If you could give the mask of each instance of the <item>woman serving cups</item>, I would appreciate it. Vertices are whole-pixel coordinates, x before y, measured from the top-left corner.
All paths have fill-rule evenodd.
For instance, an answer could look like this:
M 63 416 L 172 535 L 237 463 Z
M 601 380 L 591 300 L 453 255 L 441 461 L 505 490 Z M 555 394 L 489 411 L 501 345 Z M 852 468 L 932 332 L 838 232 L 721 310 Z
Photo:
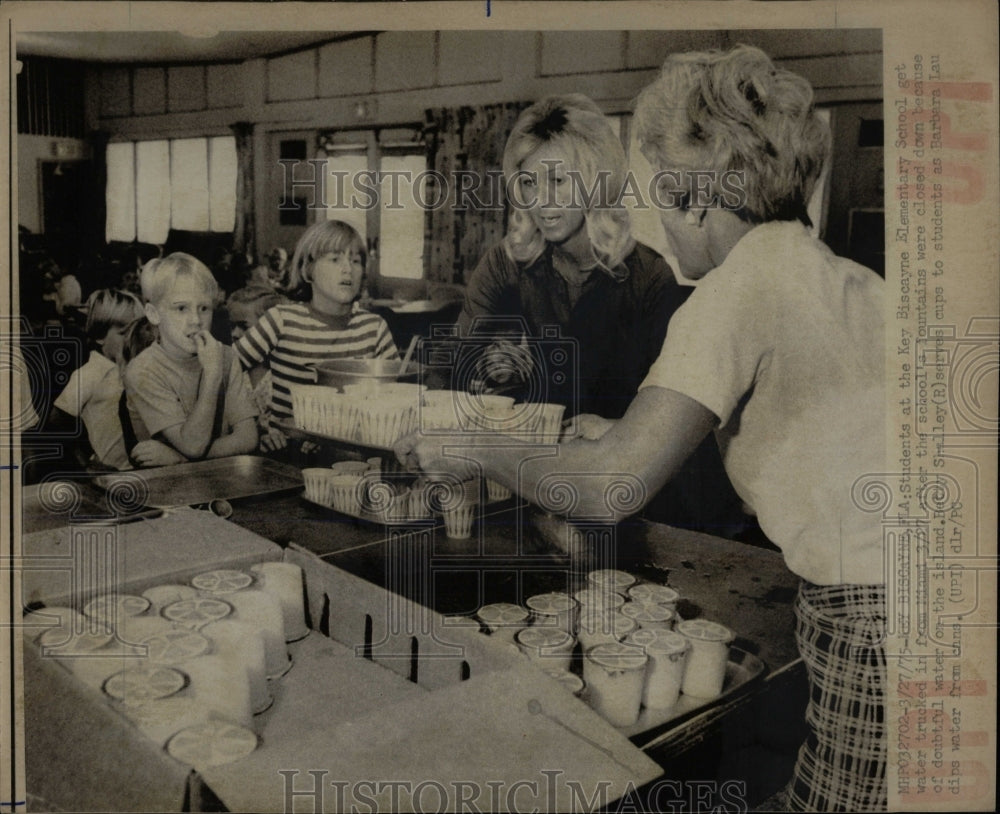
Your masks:
M 427 472 L 493 478 L 533 500 L 552 475 L 574 483 L 578 496 L 574 514 L 620 518 L 623 512 L 605 504 L 607 488 L 622 476 L 598 473 L 632 473 L 650 496 L 672 477 L 701 439 L 714 430 L 730 479 L 801 582 L 797 604 L 797 641 L 812 684 L 807 737 L 787 791 L 792 810 L 868 811 L 886 808 L 885 655 L 885 598 L 880 514 L 864 512 L 851 498 L 856 482 L 884 469 L 883 283 L 874 272 L 837 256 L 808 232 L 806 205 L 829 151 L 829 132 L 812 107 L 813 91 L 805 79 L 775 66 L 759 49 L 741 46 L 730 51 L 677 54 L 667 59 L 661 74 L 638 98 L 635 122 L 640 142 L 660 181 L 661 221 L 686 276 L 704 280 L 673 318 L 661 352 L 624 416 L 597 439 L 564 443 L 557 457 L 531 458 L 524 448 L 495 437 L 456 439 L 409 437 L 396 447 L 400 459 Z M 463 447 L 449 455 L 448 443 Z

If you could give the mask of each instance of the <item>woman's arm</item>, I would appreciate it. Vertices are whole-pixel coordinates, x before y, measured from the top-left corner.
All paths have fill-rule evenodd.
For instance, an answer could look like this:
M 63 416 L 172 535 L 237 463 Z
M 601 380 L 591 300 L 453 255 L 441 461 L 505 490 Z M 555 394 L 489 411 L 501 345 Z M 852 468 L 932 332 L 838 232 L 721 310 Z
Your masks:
M 571 516 L 619 520 L 638 511 L 670 479 L 717 422 L 716 416 L 701 404 L 676 391 L 649 386 L 640 391 L 624 417 L 613 425 L 598 441 L 578 440 L 563 445 L 550 447 L 528 444 L 504 436 L 488 435 L 440 437 L 409 436 L 396 444 L 396 454 L 402 463 L 431 475 L 451 474 L 463 479 L 481 475 L 496 480 L 537 504 Z M 566 509 L 565 495 L 572 494 L 572 505 Z

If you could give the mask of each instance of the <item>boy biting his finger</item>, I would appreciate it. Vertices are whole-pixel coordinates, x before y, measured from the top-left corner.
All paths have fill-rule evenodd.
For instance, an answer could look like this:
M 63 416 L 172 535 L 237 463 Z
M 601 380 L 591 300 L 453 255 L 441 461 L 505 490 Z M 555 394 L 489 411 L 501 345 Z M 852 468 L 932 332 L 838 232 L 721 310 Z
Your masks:
M 159 339 L 129 363 L 124 377 L 130 415 L 139 441 L 154 438 L 165 442 L 189 459 L 214 458 L 253 452 L 257 445 L 256 414 L 248 380 L 231 348 L 218 342 L 209 332 L 218 292 L 217 284 L 207 267 L 191 255 L 177 252 L 144 267 L 141 283 L 147 318 L 158 329 Z

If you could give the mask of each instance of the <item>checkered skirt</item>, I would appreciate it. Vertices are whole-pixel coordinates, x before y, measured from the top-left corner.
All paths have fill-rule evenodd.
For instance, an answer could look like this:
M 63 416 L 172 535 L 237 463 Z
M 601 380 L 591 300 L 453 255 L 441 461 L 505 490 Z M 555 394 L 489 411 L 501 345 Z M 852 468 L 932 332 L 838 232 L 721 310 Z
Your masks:
M 886 606 L 884 587 L 850 585 L 818 586 L 802 582 L 796 605 L 798 647 L 808 670 L 810 695 L 806 718 L 811 731 L 800 752 L 789 790 L 789 809 L 795 811 L 852 812 L 886 811 L 887 805 L 886 761 L 887 738 L 885 709 L 886 664 L 884 646 Z

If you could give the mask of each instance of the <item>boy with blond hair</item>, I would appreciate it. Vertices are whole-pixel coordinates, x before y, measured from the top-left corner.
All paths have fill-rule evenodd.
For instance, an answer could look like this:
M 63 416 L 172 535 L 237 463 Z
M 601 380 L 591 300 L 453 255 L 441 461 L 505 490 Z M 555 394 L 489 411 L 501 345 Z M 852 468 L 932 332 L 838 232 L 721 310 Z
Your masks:
M 150 262 L 142 271 L 141 282 L 146 316 L 158 332 L 158 340 L 129 363 L 124 376 L 129 410 L 138 439 L 160 438 L 189 459 L 214 458 L 253 452 L 258 444 L 255 409 L 248 380 L 231 348 L 213 338 L 209 330 L 219 292 L 217 284 L 207 267 L 189 254 L 177 253 Z

